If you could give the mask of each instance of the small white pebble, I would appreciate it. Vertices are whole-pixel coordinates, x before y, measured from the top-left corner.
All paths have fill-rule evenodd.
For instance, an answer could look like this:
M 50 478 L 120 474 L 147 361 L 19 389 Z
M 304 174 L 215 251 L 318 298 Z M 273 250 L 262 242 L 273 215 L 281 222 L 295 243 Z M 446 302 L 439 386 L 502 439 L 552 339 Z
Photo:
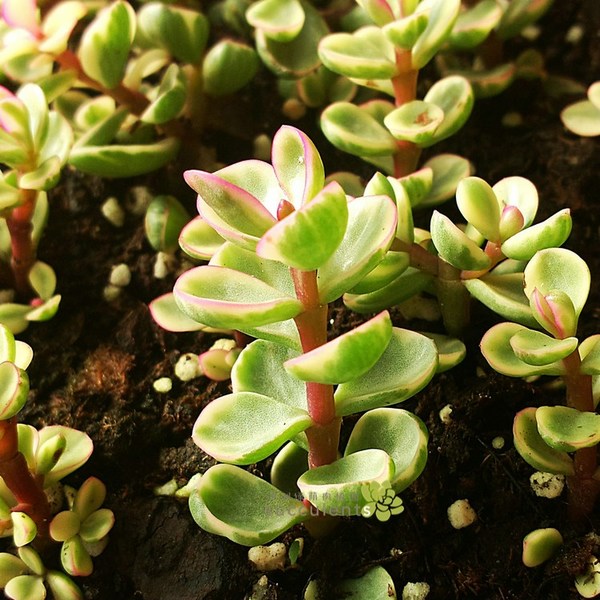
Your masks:
M 306 106 L 299 100 L 294 98 L 290 98 L 283 103 L 282 110 L 283 115 L 290 119 L 294 121 L 301 119 L 306 113 Z
M 486 373 L 485 372 L 481 367 L 477 367 L 476 370 L 476 376 L 479 378 L 483 378 L 487 377 Z
M 153 382 L 153 387 L 156 392 L 161 393 L 165 393 L 169 392 L 172 388 L 172 382 L 171 378 L 167 377 L 161 377 Z
M 155 264 L 154 265 L 153 274 L 156 279 L 163 279 L 169 274 L 174 271 L 175 265 L 175 260 L 173 256 L 169 254 L 162 252 L 158 252 L 156 256 Z
M 283 569 L 286 561 L 287 551 L 285 544 L 277 542 L 267 546 L 258 546 L 250 548 L 248 552 L 248 558 L 259 571 L 269 571 Z
M 451 414 L 453 411 L 452 406 L 449 404 L 445 406 L 439 411 L 439 417 L 442 423 L 446 424 L 446 425 L 450 423 L 452 420 Z
M 536 496 L 552 499 L 559 497 L 562 493 L 565 485 L 565 476 L 561 474 L 554 474 L 541 472 L 537 471 L 530 476 L 530 485 Z
M 201 473 L 197 473 L 191 477 L 185 485 L 178 489 L 175 493 L 175 497 L 189 498 L 192 492 L 198 489 L 202 475 Z
M 112 224 L 116 227 L 123 227 L 125 220 L 125 213 L 116 197 L 110 197 L 101 205 L 101 211 L 104 217 Z
M 103 291 L 103 295 L 104 299 L 108 302 L 112 302 L 118 298 L 121 293 L 121 287 L 113 285 L 106 285 Z
M 126 205 L 129 212 L 137 216 L 144 215 L 148 206 L 150 203 L 153 197 L 149 189 L 145 186 L 135 186 L 130 189 L 130 197 Z
M 129 267 L 124 263 L 120 264 L 112 267 L 111 274 L 110 273 L 109 283 L 114 286 L 122 287 L 126 287 L 131 281 L 131 272 Z
M 236 344 L 235 340 L 227 338 L 223 338 L 216 341 L 210 348 L 210 350 L 223 350 L 230 351 L 236 348 Z
M 430 587 L 428 583 L 424 582 L 408 582 L 404 587 L 402 593 L 402 600 L 424 600 L 428 595 L 430 591 Z
M 50 506 L 51 514 L 55 514 L 59 512 L 63 506 L 64 501 L 65 499 L 64 494 L 63 483 L 58 482 L 50 487 L 43 489 Z
M 399 558 L 403 553 L 403 551 L 401 549 L 397 548 L 391 548 L 390 551 L 390 556 L 394 558 Z
M 568 30 L 565 36 L 565 41 L 570 44 L 576 45 L 580 42 L 584 34 L 584 29 L 579 25 L 572 25 Z
M 541 28 L 536 25 L 530 25 L 526 27 L 521 31 L 522 38 L 523 37 L 529 41 L 534 41 L 538 38 L 541 33 Z
M 175 479 L 173 479 L 159 486 L 155 486 L 153 489 L 153 494 L 158 495 L 170 496 L 174 495 L 178 488 L 178 485 Z
M 477 520 L 477 515 L 467 499 L 456 500 L 448 509 L 447 513 L 449 521 L 453 528 L 457 529 L 461 529 L 471 525 Z
M 182 381 L 186 382 L 198 377 L 203 374 L 198 355 L 191 353 L 186 353 L 181 355 L 176 364 L 174 370 L 176 377 Z
M 497 450 L 502 450 L 500 449 L 504 448 L 505 442 L 504 438 L 500 436 L 496 436 L 492 441 L 492 447 Z
M 255 137 L 253 141 L 253 157 L 260 160 L 269 161 L 271 157 L 271 152 L 272 142 L 271 138 L 267 135 L 263 133 Z
M 521 114 L 517 112 L 512 111 L 504 114 L 502 118 L 501 122 L 504 127 L 510 128 L 517 127 L 523 125 L 524 120 Z

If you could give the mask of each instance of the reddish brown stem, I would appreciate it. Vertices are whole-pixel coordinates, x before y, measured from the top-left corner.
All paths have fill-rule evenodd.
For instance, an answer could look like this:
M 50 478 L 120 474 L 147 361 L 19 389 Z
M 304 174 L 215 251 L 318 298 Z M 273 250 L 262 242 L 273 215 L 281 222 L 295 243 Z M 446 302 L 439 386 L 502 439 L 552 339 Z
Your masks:
M 48 501 L 41 485 L 36 480 L 29 470 L 24 456 L 18 449 L 18 437 L 16 420 L 13 416 L 10 420 L 0 421 L 0 475 L 9 489 L 15 497 L 17 504 L 13 510 L 25 512 L 35 522 L 37 529 L 36 539 L 41 542 L 48 538 L 48 532 L 50 513 Z
M 11 267 L 14 279 L 14 287 L 17 294 L 21 299 L 31 299 L 32 291 L 29 281 L 29 273 L 36 260 L 36 249 L 32 237 L 32 221 L 37 195 L 37 191 L 21 189 L 20 193 L 22 200 L 22 204 L 12 210 L 6 221 L 10 235 L 11 245 Z
M 568 501 L 570 517 L 574 520 L 581 520 L 592 512 L 600 492 L 600 482 L 593 478 L 598 466 L 597 453 L 597 446 L 588 447 L 575 451 L 574 462 L 575 474 L 568 478 L 568 484 L 569 494 Z M 579 411 L 586 412 L 594 412 L 594 407 L 591 376 L 581 373 L 581 360 L 578 350 L 562 360 L 567 372 L 564 376 L 567 390 L 567 405 Z
M 306 382 L 308 412 L 315 424 L 306 431 L 309 443 L 309 467 L 313 468 L 334 462 L 337 458 L 341 420 L 336 417 L 332 385 L 312 382 Z M 327 342 L 327 305 L 320 305 L 316 275 L 316 271 L 302 271 L 295 269 L 291 269 L 297 297 L 305 305 L 305 310 L 299 315 L 295 319 L 300 338 L 303 351 L 307 353 Z

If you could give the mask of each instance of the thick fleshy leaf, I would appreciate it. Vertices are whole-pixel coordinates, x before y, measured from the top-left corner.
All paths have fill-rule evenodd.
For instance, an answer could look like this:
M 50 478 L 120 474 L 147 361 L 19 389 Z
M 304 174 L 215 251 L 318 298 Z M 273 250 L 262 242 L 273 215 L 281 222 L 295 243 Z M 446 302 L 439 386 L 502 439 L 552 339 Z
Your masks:
M 527 463 L 539 471 L 570 476 L 574 474 L 574 467 L 572 458 L 566 452 L 555 450 L 545 443 L 538 430 L 536 418 L 537 408 L 527 408 L 517 413 L 515 417 L 513 428 L 514 445 L 521 456 Z
M 444 120 L 444 111 L 436 104 L 418 100 L 405 103 L 391 112 L 385 117 L 384 122 L 389 131 L 396 139 L 411 142 L 420 146 L 425 146 L 432 142 L 435 136 L 435 132 Z
M 357 0 L 357 3 L 360 7 L 377 25 L 382 26 L 397 18 L 390 5 L 384 0 Z
M 432 86 L 424 97 L 424 101 L 429 104 L 433 104 L 439 107 L 443 113 L 443 119 L 441 123 L 436 129 L 431 139 L 420 143 L 421 146 L 428 147 L 452 135 L 461 128 L 470 116 L 474 103 L 474 96 L 471 86 L 466 78 L 458 75 L 452 75 L 438 81 Z
M 392 335 L 392 324 L 389 315 L 386 311 L 352 330 L 317 348 L 296 358 L 287 361 L 284 366 L 289 373 L 302 380 L 326 384 L 340 384 L 359 377 L 374 366 L 383 353 Z
M 397 211 L 392 200 L 385 196 L 370 196 L 355 199 L 348 203 L 348 222 L 344 238 L 327 262 L 320 267 L 317 276 L 320 302 L 328 304 L 341 296 L 358 283 L 380 263 L 392 243 L 396 231 Z
M 289 319 L 298 315 L 303 309 L 302 303 L 295 298 L 285 295 L 271 286 L 251 276 L 224 267 L 202 266 L 186 272 L 177 281 L 174 288 L 175 299 L 182 310 L 192 318 L 211 326 L 227 329 L 234 329 L 246 327 L 255 327 Z
M 395 492 L 399 492 L 406 488 L 420 475 L 424 468 L 427 460 L 427 454 L 428 432 L 424 423 L 417 417 L 411 413 L 402 409 L 380 408 L 369 411 L 358 420 L 352 431 L 345 450 L 345 455 L 349 455 L 358 451 L 376 447 L 386 452 L 392 459 L 394 463 L 394 475 L 390 483 Z
M 352 293 L 346 293 L 344 296 L 344 304 L 350 309 L 362 314 L 376 312 L 396 305 L 408 299 L 422 291 L 427 287 L 432 280 L 432 276 L 418 269 L 409 267 L 396 278 L 385 286 L 377 290 L 367 293 L 358 294 Z
M 90 556 L 84 546 L 82 539 L 77 535 L 63 543 L 61 551 L 61 563 L 67 574 L 74 576 L 89 576 L 93 571 L 93 564 Z
M 458 339 L 442 334 L 437 334 L 426 332 L 419 332 L 434 341 L 438 352 L 438 363 L 437 374 L 450 369 L 462 362 L 466 355 L 466 348 L 463 342 Z
M 39 445 L 36 455 L 36 471 L 38 475 L 46 475 L 56 464 L 61 455 L 64 451 L 66 447 L 66 439 L 62 434 L 57 434 Z
M 558 339 L 562 339 L 571 336 L 575 336 L 577 332 L 578 318 L 571 298 L 563 291 L 556 289 L 545 295 L 543 295 L 537 287 L 531 294 L 530 299 L 530 306 L 533 315 L 540 325 L 553 336 Z
M 7 420 L 15 416 L 22 408 L 26 402 L 29 389 L 29 379 L 27 373 L 11 362 L 1 362 L 0 367 L 0 420 Z
M 5 595 L 12 600 L 44 600 L 46 597 L 46 590 L 41 576 L 33 575 L 21 575 L 10 580 L 4 588 Z
M 564 366 L 559 362 L 550 363 L 537 366 L 521 360 L 516 354 L 511 344 L 512 337 L 521 332 L 521 337 L 531 331 L 519 324 L 504 322 L 496 325 L 485 333 L 480 344 L 481 350 L 484 356 L 493 369 L 502 374 L 514 377 L 525 377 L 535 375 L 560 375 L 564 373 Z
M 502 15 L 502 9 L 498 3 L 494 0 L 483 0 L 472 7 L 460 13 L 455 24 L 450 36 L 450 41 L 451 45 L 457 48 L 464 49 L 474 48 L 483 42 L 492 30 L 498 23 Z
M 382 124 L 361 107 L 348 102 L 337 102 L 327 107 L 321 115 L 321 127 L 328 140 L 338 148 L 353 155 L 362 156 L 380 156 L 395 153 L 397 146 L 396 140 Z M 394 108 L 391 104 L 390 110 Z
M 456 200 L 458 208 L 465 219 L 480 232 L 485 239 L 496 242 L 500 239 L 499 225 L 500 221 L 500 208 L 499 203 L 490 185 L 482 179 L 477 177 L 468 177 L 459 182 L 456 192 Z
M 600 442 L 600 415 L 590 412 L 586 412 L 563 406 L 543 406 L 537 409 L 535 416 L 538 430 L 545 443 L 557 450 L 565 452 L 574 452 L 580 449 L 595 446 Z
M 293 497 L 300 493 L 297 483 L 298 478 L 309 469 L 308 460 L 308 452 L 302 447 L 294 442 L 288 442 L 279 452 L 275 457 L 272 464 L 270 476 L 272 484 L 282 491 Z
M 151 245 L 155 250 L 170 253 L 174 252 L 178 247 L 178 241 L 181 230 L 190 219 L 188 212 L 183 206 L 174 196 L 168 195 L 160 195 L 153 198 L 147 208 L 144 221 L 144 227 L 146 236 Z
M 339 417 L 401 402 L 411 397 L 422 389 L 431 379 L 436 371 L 438 362 L 436 344 L 430 339 L 420 334 L 404 329 L 394 328 L 392 337 L 385 351 L 377 363 L 362 376 L 339 386 L 335 393 L 336 411 Z
M 505 206 L 516 206 L 522 214 L 524 219 L 524 227 L 528 227 L 533 223 L 538 207 L 538 195 L 536 187 L 532 182 L 525 178 L 517 176 L 513 176 L 504 178 L 495 184 L 492 188 L 501 205 L 501 209 Z
M 236 360 L 231 372 L 232 387 L 234 392 L 251 392 L 271 397 L 280 402 L 292 407 L 305 411 L 307 410 L 306 388 L 304 382 L 289 374 L 283 367 L 284 363 L 297 357 L 299 353 L 279 344 L 261 340 L 257 340 L 245 347 Z M 265 377 L 266 372 L 269 376 Z
M 508 238 L 502 245 L 502 251 L 507 257 L 519 260 L 530 260 L 539 250 L 561 246 L 567 239 L 571 233 L 572 225 L 572 221 L 569 209 L 565 209 L 558 212 L 547 220 L 523 230 Z
M 315 270 L 327 262 L 343 240 L 346 229 L 348 214 L 346 195 L 339 184 L 331 182 L 309 202 L 280 221 L 266 232 L 257 245 L 256 251 L 259 256 L 272 260 L 276 260 L 290 267 L 305 271 Z
M 37 526 L 31 517 L 24 512 L 16 511 L 11 512 L 11 517 L 13 533 L 12 535 L 14 544 L 18 548 L 27 545 L 33 541 L 37 534 Z
M 343 580 L 336 588 L 337 597 L 344 598 L 347 600 L 363 600 L 367 598 L 370 600 L 396 600 L 397 597 L 393 580 L 389 574 L 383 567 L 377 566 L 371 568 L 363 575 L 357 578 Z
M 253 546 L 267 543 L 294 525 L 309 518 L 309 512 L 302 502 L 287 495 L 265 481 L 238 467 L 227 465 L 216 465 L 205 472 L 200 480 L 198 488 L 190 495 L 189 502 L 190 511 L 197 524 L 208 532 L 224 536 L 238 544 Z
M 156 93 L 156 97 L 148 107 L 144 111 L 140 117 L 141 121 L 154 124 L 162 124 L 178 117 L 184 106 L 186 100 L 187 90 L 187 84 L 185 76 L 182 70 L 175 64 L 171 64 L 165 72 Z
M 373 292 L 386 286 L 394 280 L 409 267 L 410 259 L 408 253 L 404 252 L 400 252 L 388 251 L 383 260 L 355 286 L 349 291 L 353 294 L 363 294 Z
M 80 600 L 84 597 L 81 591 L 73 581 L 65 574 L 61 572 L 53 570 L 48 570 L 45 575 L 45 579 L 56 600 Z
M 26 317 L 31 311 L 31 306 L 13 303 L 0 303 L 0 323 L 7 327 L 14 335 L 22 332 L 28 327 L 29 323 Z
M 526 296 L 523 291 L 523 274 L 518 272 L 512 273 L 497 274 L 493 271 L 481 278 L 470 279 L 463 282 L 471 295 L 493 311 L 503 317 L 530 327 L 537 327 L 537 322 L 532 313 Z
M 32 288 L 41 299 L 46 300 L 50 299 L 54 293 L 56 287 L 57 279 L 54 270 L 47 264 L 41 261 L 36 261 L 31 270 L 28 277 Z
M 101 147 L 111 143 L 114 139 L 117 133 L 129 114 L 126 108 L 122 107 L 115 110 L 114 105 L 114 101 L 110 99 L 106 108 L 101 107 L 102 111 L 112 107 L 110 113 L 85 130 L 83 134 L 79 136 L 75 143 L 73 151 L 83 147 L 93 146 Z M 93 105 L 90 109 L 95 119 L 97 111 L 97 106 Z M 79 110 L 83 110 L 86 104 L 76 112 L 76 118 Z
M 359 515 L 362 508 L 367 502 L 361 491 L 365 484 L 376 482 L 382 484 L 391 480 L 394 474 L 394 464 L 392 459 L 385 451 L 371 448 L 354 453 L 337 460 L 331 464 L 311 469 L 303 474 L 297 482 L 304 498 L 321 511 L 332 516 L 352 516 Z
M 298 0 L 261 0 L 251 5 L 246 12 L 246 18 L 249 24 L 256 29 L 260 29 L 269 38 L 281 42 L 285 42 L 290 41 L 298 35 L 304 23 L 305 18 L 305 14 L 301 4 Z
M 431 219 L 431 234 L 433 242 L 440 256 L 447 262 L 456 268 L 462 270 L 476 270 L 485 269 L 489 267 L 491 263 L 490 257 L 448 218 L 448 217 L 435 210 Z
M 429 5 L 432 5 L 431 10 L 426 28 L 414 45 L 411 51 L 411 61 L 413 69 L 421 69 L 429 62 L 444 43 L 450 34 L 459 13 L 461 5 L 460 0 L 435 0 Z
M 535 529 L 523 538 L 523 548 L 522 559 L 525 566 L 533 568 L 539 566 L 551 558 L 556 554 L 563 543 L 563 537 L 557 529 L 553 528 Z
M 585 137 L 594 137 L 600 135 L 600 108 L 587 99 L 567 106 L 560 114 L 561 119 L 566 128 L 578 135 Z
M 525 280 L 525 293 L 529 298 L 536 288 L 544 295 L 548 294 L 555 290 L 559 290 L 567 294 L 573 303 L 576 315 L 579 316 L 584 306 L 588 296 L 590 287 L 590 273 L 589 268 L 583 259 L 573 252 L 563 248 L 552 248 L 538 251 L 527 265 L 524 272 Z
M 570 337 L 563 339 L 556 339 L 538 331 L 526 329 L 521 329 L 511 337 L 510 344 L 517 358 L 522 361 L 535 366 L 544 366 L 565 358 L 577 349 L 578 341 L 576 337 Z
M 69 163 L 81 171 L 102 177 L 115 178 L 133 177 L 157 170 L 174 159 L 178 152 L 180 144 L 179 140 L 175 138 L 168 138 L 148 144 L 141 144 L 98 146 L 78 146 L 74 148 L 69 157 Z
M 65 510 L 54 515 L 49 527 L 50 535 L 52 539 L 59 542 L 63 542 L 78 534 L 81 526 L 81 520 L 79 516 L 76 512 L 69 510 Z
M 276 132 L 272 142 L 272 162 L 274 171 L 280 186 L 284 191 L 287 199 L 297 210 L 309 202 L 322 190 L 325 183 L 324 178 L 324 167 L 318 151 L 308 136 L 298 129 L 293 127 L 284 125 Z
M 423 12 L 417 12 L 386 24 L 382 29 L 390 41 L 397 47 L 402 50 L 410 50 L 414 45 L 427 26 L 428 20 L 428 15 Z
M 181 232 L 178 242 L 183 251 L 190 256 L 198 260 L 210 260 L 225 241 L 201 216 L 197 216 L 184 226 Z
M 106 487 L 102 481 L 95 477 L 88 477 L 81 486 L 76 495 L 73 505 L 73 509 L 79 516 L 82 522 L 86 520 L 89 516 L 100 508 L 104 502 L 106 497 Z
M 14 578 L 27 572 L 27 567 L 21 559 L 14 555 L 3 551 L 0 555 L 0 587 L 4 588 L 9 581 Z
M 222 462 L 246 465 L 265 459 L 293 437 L 310 426 L 312 422 L 307 412 L 290 406 L 267 396 L 250 392 L 237 392 L 213 400 L 201 413 L 194 425 L 192 437 L 195 443 L 207 453 Z
M 60 160 L 55 155 L 49 159 L 43 162 L 38 168 L 23 175 L 19 180 L 19 185 L 22 189 L 35 190 L 46 190 L 50 189 L 56 184 L 61 168 Z
M 498 35 L 503 40 L 513 37 L 520 33 L 524 28 L 538 20 L 552 5 L 552 0 L 515 0 L 508 5 L 504 11 L 500 22 L 497 28 Z
M 124 75 L 130 48 L 135 34 L 136 15 L 132 7 L 126 2 L 118 0 L 100 11 L 92 22 L 84 31 L 79 46 L 78 55 L 85 73 L 93 79 L 110 89 L 116 87 Z M 106 56 L 110 56 L 110 60 L 106 60 Z
M 397 70 L 394 54 L 394 47 L 380 28 L 373 26 L 363 27 L 352 33 L 335 33 L 324 38 L 319 45 L 319 55 L 324 65 L 332 71 L 348 77 L 364 79 L 390 79 L 396 74 Z
M 136 43 L 140 43 L 144 47 L 155 48 L 157 45 L 167 50 L 177 59 L 185 63 L 198 64 L 202 58 L 209 34 L 209 25 L 207 17 L 198 11 L 192 10 L 177 6 L 166 5 L 160 2 L 149 2 L 140 9 L 137 16 L 138 24 Z
M 41 305 L 28 312 L 26 316 L 28 321 L 41 322 L 49 320 L 57 313 L 61 299 L 61 295 L 54 295 Z
M 232 40 L 224 39 L 214 44 L 205 55 L 202 66 L 202 78 L 204 92 L 215 97 L 234 93 L 251 81 L 255 77 L 260 65 L 260 60 L 255 50 L 246 44 Z
M 101 540 L 105 538 L 111 530 L 115 521 L 114 513 L 110 510 L 105 508 L 101 508 L 93 512 L 82 524 L 79 534 L 85 543 L 93 543 Z
M 581 373 L 591 374 L 595 375 L 600 374 L 600 334 L 596 334 L 585 339 L 579 346 L 579 352 L 582 359 L 581 368 Z
M 472 173 L 472 166 L 468 160 L 462 157 L 451 154 L 440 154 L 430 159 L 423 165 L 423 169 L 430 168 L 433 172 L 433 177 L 431 187 L 429 191 L 418 205 L 424 208 L 435 206 L 448 199 L 454 196 L 459 182 Z
M 152 316 L 156 323 L 165 330 L 173 332 L 180 332 L 199 331 L 210 328 L 202 324 L 191 318 L 180 309 L 175 300 L 173 293 L 167 293 L 153 300 L 149 305 L 149 309 Z

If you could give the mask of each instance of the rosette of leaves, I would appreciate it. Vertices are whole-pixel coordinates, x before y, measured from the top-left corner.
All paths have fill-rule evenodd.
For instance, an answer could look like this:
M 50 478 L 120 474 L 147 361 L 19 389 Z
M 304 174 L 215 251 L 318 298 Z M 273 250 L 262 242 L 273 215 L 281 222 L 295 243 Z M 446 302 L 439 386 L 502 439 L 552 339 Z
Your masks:
M 522 288 L 523 270 L 528 261 L 540 250 L 562 245 L 570 234 L 572 223 L 569 209 L 562 210 L 540 223 L 533 225 L 538 206 L 538 192 L 530 180 L 520 177 L 508 177 L 491 186 L 479 177 L 466 177 L 459 183 L 456 193 L 457 207 L 467 223 L 459 227 L 439 211 L 433 211 L 429 233 L 413 227 L 412 206 L 430 189 L 431 173 L 424 169 L 404 178 L 396 179 L 378 174 L 368 183 L 365 193 L 389 193 L 396 201 L 398 212 L 398 226 L 395 240 L 385 260 L 343 298 L 348 307 L 359 312 L 369 312 L 393 306 L 422 291 L 432 292 L 437 296 L 447 331 L 453 335 L 460 335 L 469 320 L 469 294 L 497 313 L 529 326 L 536 325 Z
M 563 377 L 566 387 L 566 405 L 525 408 L 516 415 L 513 430 L 515 447 L 524 460 L 539 471 L 566 474 L 570 493 L 569 502 L 573 516 L 580 517 L 591 511 L 600 489 L 600 473 L 597 467 L 597 446 L 600 441 L 600 418 L 594 411 L 600 395 L 598 385 L 600 370 L 600 335 L 593 335 L 580 342 L 577 336 L 578 320 L 588 296 L 590 284 L 590 271 L 584 260 L 570 250 L 553 248 L 538 252 L 524 269 L 524 287 L 537 328 L 528 327 L 512 322 L 499 323 L 486 333 L 481 342 L 481 350 L 488 363 L 497 371 L 508 376 L 523 377 L 546 375 Z
M 41 88 L 35 84 L 26 84 L 13 94 L 4 88 L 0 88 L 0 161 L 8 167 L 0 176 L 0 251 L 12 275 L 11 280 L 5 282 L 6 287 L 15 289 L 19 299 L 28 300 L 34 295 L 42 301 L 34 304 L 50 303 L 30 320 L 50 318 L 57 309 L 59 297 L 54 296 L 55 277 L 50 267 L 41 263 L 36 263 L 37 245 L 45 223 L 47 208 L 46 191 L 57 183 L 62 168 L 67 161 L 73 140 L 73 134 L 67 121 L 56 111 L 49 110 L 47 100 Z M 32 307 L 22 307 L 22 316 L 31 312 Z
M 369 88 L 390 96 L 393 100 L 376 99 L 357 105 L 347 102 L 335 102 L 322 111 L 321 126 L 326 137 L 338 148 L 374 164 L 386 174 L 401 177 L 416 171 L 421 151 L 450 136 L 460 129 L 469 117 L 473 104 L 473 93 L 467 80 L 456 75 L 435 82 L 422 100 L 416 99 L 418 73 L 433 57 L 445 42 L 459 13 L 460 1 L 404 2 L 389 0 L 378 2 L 365 0 L 358 2 L 372 22 L 349 33 L 336 33 L 326 36 L 319 45 L 319 56 L 327 68 L 346 77 L 357 85 Z M 465 159 L 446 156 L 443 173 L 464 171 Z
M 590 85 L 587 91 L 587 99 L 568 105 L 561 113 L 561 119 L 566 128 L 578 135 L 586 137 L 595 137 L 600 135 L 600 80 Z
M 312 517 L 309 505 L 326 515 L 358 515 L 367 501 L 360 491 L 366 483 L 388 481 L 396 493 L 406 488 L 423 470 L 427 454 L 427 432 L 422 422 L 408 411 L 389 407 L 412 396 L 427 384 L 438 368 L 438 352 L 434 341 L 424 335 L 393 327 L 388 312 L 383 312 L 347 333 L 327 341 L 327 307 L 379 265 L 395 235 L 397 211 L 391 199 L 384 195 L 348 198 L 338 183 L 325 184 L 324 169 L 318 152 L 306 134 L 284 125 L 273 138 L 272 164 L 256 160 L 243 161 L 215 172 L 187 171 L 184 178 L 197 193 L 201 222 L 215 229 L 223 240 L 207 265 L 188 270 L 176 282 L 173 298 L 187 317 L 213 327 L 237 329 L 257 339 L 242 350 L 231 371 L 232 393 L 212 401 L 201 413 L 193 429 L 193 439 L 203 450 L 221 462 L 204 473 L 190 499 L 192 515 L 201 528 L 247 545 L 264 544 L 298 522 L 322 523 L 321 517 Z M 255 463 L 277 452 L 269 484 L 238 466 Z M 363 413 L 339 458 L 339 438 L 342 417 Z M 205 245 L 200 235 L 194 238 L 199 253 L 215 240 L 209 233 Z
M 72 1 L 60 3 L 39 21 L 36 1 L 14 2 L 10 0 L 3 5 L 5 19 L 17 33 L 2 37 L 4 56 L 18 62 L 22 68 L 10 71 L 19 82 L 28 76 L 28 64 L 40 62 L 44 69 L 42 84 L 46 90 L 51 90 L 59 108 L 72 121 L 77 140 L 69 156 L 69 162 L 80 170 L 106 177 L 128 177 L 156 170 L 174 158 L 185 130 L 179 121 L 190 118 L 198 130 L 202 126 L 206 94 L 217 95 L 232 93 L 250 81 L 256 72 L 259 61 L 253 48 L 234 40 L 223 40 L 207 51 L 209 22 L 201 12 L 156 2 L 144 4 L 137 13 L 127 1 L 115 0 L 95 11 L 85 2 Z M 85 27 L 73 28 L 85 17 Z
M 518 78 L 547 78 L 542 55 L 536 50 L 526 49 L 513 59 L 505 58 L 505 47 L 510 40 L 522 34 L 524 30 L 537 22 L 552 5 L 553 0 L 519 0 L 508 2 L 497 2 L 493 0 L 483 0 L 469 6 L 461 11 L 448 37 L 446 46 L 438 56 L 438 64 L 444 72 L 462 75 L 469 80 L 477 98 L 489 97 L 500 93 L 508 87 Z

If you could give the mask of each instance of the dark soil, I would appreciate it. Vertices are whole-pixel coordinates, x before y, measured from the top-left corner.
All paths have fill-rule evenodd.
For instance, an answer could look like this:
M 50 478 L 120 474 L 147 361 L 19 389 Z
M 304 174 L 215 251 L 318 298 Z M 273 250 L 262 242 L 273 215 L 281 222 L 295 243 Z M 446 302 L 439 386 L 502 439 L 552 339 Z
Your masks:
M 144 237 L 143 218 L 129 213 L 124 227 L 116 228 L 101 216 L 100 205 L 111 194 L 128 203 L 131 184 L 147 184 L 154 193 L 174 193 L 193 211 L 194 195 L 181 181 L 182 168 L 202 165 L 190 155 L 163 173 L 135 182 L 107 182 L 70 172 L 51 196 L 50 222 L 39 255 L 56 269 L 62 301 L 58 315 L 49 322 L 34 325 L 20 337 L 31 344 L 36 355 L 29 371 L 33 392 L 21 419 L 34 425 L 61 424 L 84 430 L 94 439 L 95 451 L 89 462 L 69 479 L 75 486 L 94 474 L 108 486 L 107 506 L 117 514 L 109 548 L 95 560 L 95 574 L 78 582 L 90 600 L 243 600 L 261 575 L 248 565 L 246 549 L 197 529 L 183 500 L 155 496 L 152 488 L 174 478 L 182 482 L 212 463 L 190 440 L 191 427 L 203 405 L 229 388 L 200 378 L 184 384 L 173 377 L 173 390 L 159 395 L 151 385 L 159 376 L 172 376 L 174 364 L 181 353 L 207 350 L 214 337 L 203 333 L 179 335 L 164 332 L 152 321 L 146 304 L 172 287 L 174 276 L 160 281 L 151 276 L 155 254 Z M 357 575 L 377 563 L 389 570 L 399 593 L 408 581 L 427 581 L 432 587 L 428 599 L 566 600 L 578 598 L 572 581 L 596 547 L 585 535 L 600 531 L 600 516 L 596 511 L 589 520 L 576 526 L 567 521 L 565 499 L 549 500 L 535 497 L 528 484 L 531 471 L 513 449 L 511 430 L 515 412 L 524 407 L 560 401 L 560 392 L 546 379 L 528 383 L 494 374 L 478 352 L 479 339 L 496 318 L 483 308 L 474 305 L 473 324 L 468 333 L 468 357 L 460 366 L 435 378 L 430 387 L 405 404 L 426 422 L 430 432 L 429 463 L 422 477 L 402 495 L 407 510 L 384 525 L 367 519 L 345 519 L 328 538 L 313 541 L 300 526 L 285 538 L 304 536 L 306 545 L 298 567 L 268 574 L 269 589 L 265 598 L 297 599 L 309 578 L 318 577 L 330 582 Z M 600 144 L 568 133 L 559 120 L 560 109 L 574 97 L 550 98 L 539 81 L 520 81 L 499 97 L 478 102 L 467 127 L 434 151 L 454 151 L 472 159 L 479 176 L 492 183 L 508 175 L 524 175 L 534 182 L 540 193 L 540 219 L 564 207 L 571 207 L 575 225 L 568 245 L 589 263 L 594 286 L 581 323 L 581 337 L 600 332 L 600 273 L 598 196 L 600 189 Z M 587 87 L 600 74 L 600 3 L 596 0 L 557 2 L 541 22 L 541 35 L 534 44 L 544 54 L 549 73 L 574 78 Z M 227 163 L 250 156 L 252 135 L 264 131 L 272 134 L 283 121 L 271 78 L 262 75 L 240 99 L 215 106 L 203 144 L 206 155 Z M 534 570 L 521 563 L 522 536 L 538 527 L 558 526 L 566 542 L 557 557 Z M 333 149 L 318 132 L 313 111 L 300 122 L 320 149 L 329 172 L 357 164 Z M 128 263 L 134 278 L 117 301 L 108 304 L 101 295 L 113 264 Z M 445 515 L 448 505 L 460 498 L 468 498 L 479 516 L 476 524 L 454 531 Z M 522 125 L 511 129 L 501 126 L 502 116 L 516 110 L 524 117 Z M 583 39 L 574 45 L 565 42 L 565 32 L 576 23 L 584 29 Z M 437 413 L 446 404 L 453 405 L 452 422 L 443 426 Z M 350 316 L 338 307 L 335 325 L 344 330 Z M 495 450 L 490 442 L 499 435 L 507 441 L 503 450 Z M 257 464 L 253 471 L 263 475 L 266 466 Z M 408 326 L 398 315 L 395 325 Z

